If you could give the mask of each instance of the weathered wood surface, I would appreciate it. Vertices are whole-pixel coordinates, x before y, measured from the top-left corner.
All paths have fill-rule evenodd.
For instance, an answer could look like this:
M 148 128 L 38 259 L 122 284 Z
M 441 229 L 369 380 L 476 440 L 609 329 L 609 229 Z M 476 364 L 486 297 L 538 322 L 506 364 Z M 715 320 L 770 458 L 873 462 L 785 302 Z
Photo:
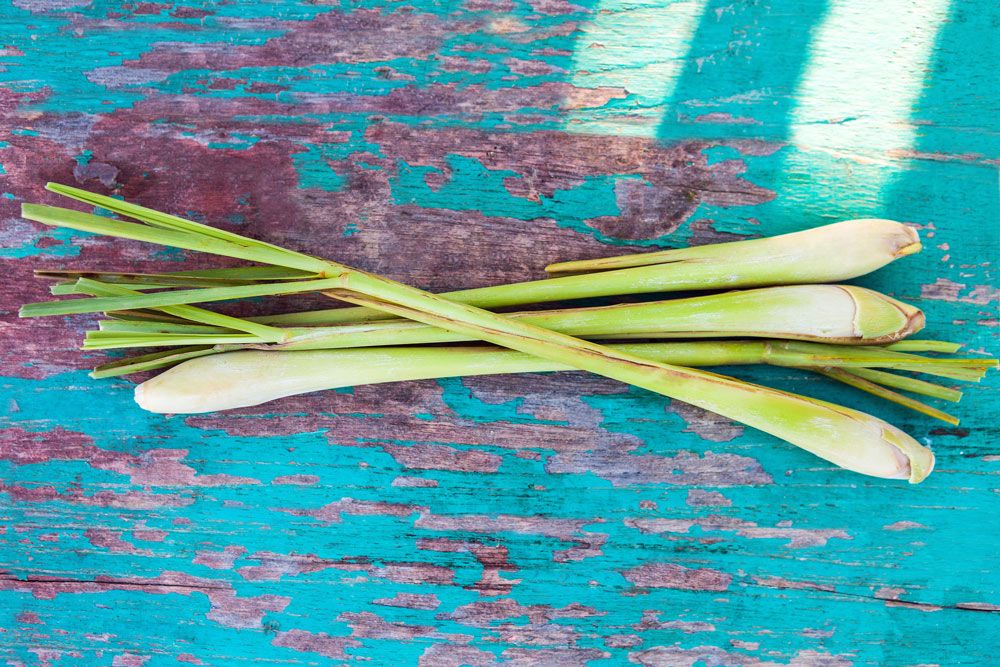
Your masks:
M 842 472 L 762 434 L 641 391 L 580 374 L 443 380 L 309 395 L 228 414 L 165 418 L 138 410 L 128 381 L 90 381 L 85 371 L 98 358 L 75 349 L 90 317 L 18 322 L 17 305 L 46 296 L 29 272 L 39 264 L 160 270 L 191 266 L 188 254 L 42 228 L 17 218 L 21 201 L 57 202 L 41 188 L 47 180 L 77 183 L 441 290 L 537 277 L 547 261 L 797 230 L 846 217 L 886 216 L 920 226 L 927 250 L 861 281 L 925 308 L 929 334 L 996 354 L 1000 87 L 995 70 L 1000 11 L 992 0 L 787 1 L 517 0 L 219 3 L 14 0 L 0 8 L 0 142 L 3 276 L 2 417 L 0 440 L 0 658 L 10 665 L 340 664 L 513 665 L 981 665 L 994 663 L 1000 629 L 997 379 L 969 390 L 953 429 L 793 371 L 739 371 L 739 375 L 877 411 L 935 449 L 939 469 L 921 486 L 877 481 Z

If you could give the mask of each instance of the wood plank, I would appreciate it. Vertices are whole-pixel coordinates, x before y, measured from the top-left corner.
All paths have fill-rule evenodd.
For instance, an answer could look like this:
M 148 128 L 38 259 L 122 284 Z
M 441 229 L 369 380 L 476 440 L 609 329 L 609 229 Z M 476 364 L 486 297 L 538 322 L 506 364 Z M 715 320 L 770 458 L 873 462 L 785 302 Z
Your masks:
M 580 373 L 426 381 L 308 395 L 223 414 L 163 417 L 138 410 L 129 380 L 89 380 L 85 371 L 102 358 L 76 349 L 90 317 L 19 321 L 17 306 L 47 296 L 30 272 L 38 266 L 158 271 L 216 265 L 211 259 L 36 226 L 17 217 L 21 201 L 61 203 L 41 187 L 50 179 L 105 192 L 442 291 L 540 277 L 547 262 L 781 233 L 851 217 L 891 217 L 919 227 L 926 250 L 857 281 L 918 305 L 928 313 L 927 335 L 996 354 L 1000 87 L 991 64 L 1000 16 L 994 2 L 772 2 L 697 0 L 496 0 L 330 3 L 94 3 L 17 0 L 0 10 L 0 218 L 6 287 L 1 293 L 0 406 L 0 659 L 11 665 L 341 664 L 510 665 L 989 665 L 1000 635 L 1000 589 L 995 554 L 1000 525 L 997 374 L 968 389 L 954 429 L 805 374 L 782 369 L 733 370 L 743 377 L 876 412 L 935 449 L 939 468 L 918 487 L 851 475 L 765 435 L 661 397 Z M 322 304 L 318 298 L 253 303 L 257 311 Z

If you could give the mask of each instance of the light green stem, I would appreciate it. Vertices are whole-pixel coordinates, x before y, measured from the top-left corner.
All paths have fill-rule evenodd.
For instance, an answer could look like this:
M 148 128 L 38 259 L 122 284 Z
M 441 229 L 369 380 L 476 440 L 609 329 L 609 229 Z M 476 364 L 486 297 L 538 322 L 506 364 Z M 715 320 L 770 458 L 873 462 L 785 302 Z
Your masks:
M 919 310 L 878 293 L 858 287 L 826 285 L 800 285 L 757 289 L 667 301 L 586 308 L 504 314 L 506 318 L 589 339 L 740 337 L 778 338 L 844 344 L 877 344 L 899 339 L 923 325 L 923 317 Z M 281 349 L 320 349 L 460 342 L 475 338 L 438 328 L 402 319 L 327 327 L 288 329 Z M 102 324 L 102 331 L 87 334 L 86 349 L 233 342 L 231 332 L 153 322 Z M 273 342 L 273 336 L 259 342 Z
M 571 367 L 510 350 L 494 347 L 387 347 L 339 350 L 278 352 L 259 350 L 223 353 L 216 359 L 200 359 L 185 363 L 143 384 L 137 391 L 137 399 L 144 408 L 158 412 L 182 413 L 215 411 L 255 405 L 290 395 L 357 385 L 446 377 L 567 370 Z M 687 366 L 774 364 L 814 369 L 815 356 L 788 349 L 788 343 L 757 341 L 730 341 L 722 343 L 708 342 L 624 344 L 610 345 L 613 349 L 664 363 Z M 879 373 L 882 385 L 891 385 L 896 379 L 912 381 L 889 373 Z M 899 395 L 878 390 L 877 395 L 898 402 Z M 843 371 L 859 376 L 864 369 L 850 368 Z M 203 355 L 197 351 L 176 361 Z M 855 386 L 869 392 L 870 387 L 851 382 Z M 920 383 L 928 387 L 951 391 L 928 383 Z M 785 347 L 780 354 L 774 354 L 775 347 Z
M 917 231 L 889 219 L 855 219 L 773 237 L 707 245 L 589 260 L 577 260 L 552 264 L 546 267 L 546 271 L 553 274 L 601 271 L 626 267 L 667 266 L 697 274 L 703 280 L 727 280 L 744 285 L 747 276 L 753 276 L 754 285 L 787 283 L 783 275 L 789 268 L 793 269 L 798 282 L 837 282 L 866 274 L 883 266 L 898 257 L 918 252 L 921 248 Z

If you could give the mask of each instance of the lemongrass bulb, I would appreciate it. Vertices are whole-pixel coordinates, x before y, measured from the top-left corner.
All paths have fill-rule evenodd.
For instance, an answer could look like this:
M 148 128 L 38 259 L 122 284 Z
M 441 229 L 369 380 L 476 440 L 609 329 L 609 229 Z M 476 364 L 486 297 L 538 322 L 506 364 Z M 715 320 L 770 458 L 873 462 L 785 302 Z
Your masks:
M 135 390 L 135 399 L 142 408 L 152 412 L 178 414 L 218 411 L 251 406 L 292 395 L 358 385 L 445 377 L 568 370 L 573 367 L 510 350 L 491 346 L 427 347 L 412 346 L 294 351 L 243 350 L 218 353 L 185 361 L 138 385 Z M 618 344 L 613 348 L 658 360 L 689 366 L 761 363 L 763 358 L 785 345 L 753 341 L 730 341 L 726 342 L 682 342 L 663 344 Z M 809 365 L 811 357 L 783 352 L 784 363 L 792 363 L 793 357 Z
M 256 405 L 288 396 L 328 389 L 387 382 L 466 375 L 560 369 L 565 366 L 523 354 L 490 347 L 444 348 L 407 348 L 397 347 L 299 351 L 240 350 L 188 360 L 138 385 L 135 390 L 135 400 L 143 409 L 153 412 L 175 414 L 212 412 Z

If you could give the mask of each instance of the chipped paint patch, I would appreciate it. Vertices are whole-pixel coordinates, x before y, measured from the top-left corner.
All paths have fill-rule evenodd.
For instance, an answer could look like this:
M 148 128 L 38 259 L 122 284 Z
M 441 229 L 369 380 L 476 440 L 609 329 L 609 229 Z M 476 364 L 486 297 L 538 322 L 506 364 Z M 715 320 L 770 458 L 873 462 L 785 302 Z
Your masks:
M 732 575 L 706 568 L 689 568 L 672 563 L 649 563 L 623 572 L 623 576 L 632 584 L 639 587 L 654 588 L 664 588 L 699 591 L 714 591 L 718 592 L 727 590 L 732 580 Z

